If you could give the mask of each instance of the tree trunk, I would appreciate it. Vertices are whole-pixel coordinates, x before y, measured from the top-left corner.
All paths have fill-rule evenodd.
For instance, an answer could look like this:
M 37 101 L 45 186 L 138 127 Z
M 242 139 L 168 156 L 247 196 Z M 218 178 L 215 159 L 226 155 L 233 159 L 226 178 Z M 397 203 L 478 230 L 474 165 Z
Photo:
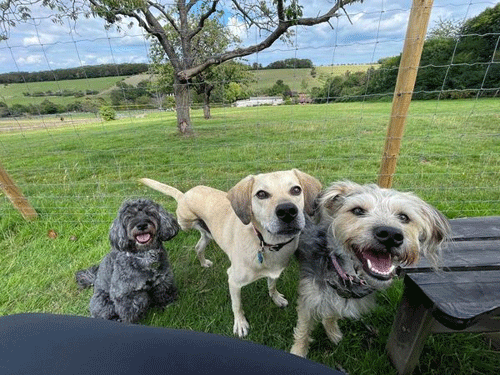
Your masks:
M 177 119 L 177 124 L 179 131 L 182 135 L 191 135 L 193 132 L 190 116 L 190 95 L 189 86 L 187 82 L 180 82 L 177 80 L 175 80 L 174 87 L 174 92 L 176 105 Z
M 203 105 L 204 117 L 205 119 L 209 119 L 211 118 L 210 107 L 210 102 L 211 88 L 207 88 L 209 89 L 206 89 L 203 96 L 204 100 L 204 107 Z
M 211 118 L 210 107 L 209 102 L 205 100 L 204 106 L 203 109 L 204 113 L 204 117 L 205 119 L 209 119 Z

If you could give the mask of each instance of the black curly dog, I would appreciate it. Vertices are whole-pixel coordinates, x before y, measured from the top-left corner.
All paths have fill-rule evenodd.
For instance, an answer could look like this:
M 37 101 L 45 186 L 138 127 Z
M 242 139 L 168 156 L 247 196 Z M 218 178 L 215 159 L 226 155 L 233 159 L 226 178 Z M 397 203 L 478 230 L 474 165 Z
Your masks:
M 150 307 L 163 307 L 175 300 L 177 296 L 177 289 L 174 282 L 173 273 L 169 264 L 167 254 L 162 243 L 174 237 L 178 232 L 179 226 L 175 218 L 157 203 L 147 199 L 138 199 L 124 202 L 111 226 L 109 237 L 111 245 L 111 251 L 104 257 L 99 266 L 95 266 L 76 272 L 76 280 L 79 286 L 83 288 L 94 286 L 94 293 L 90 301 L 90 312 L 92 317 L 132 323 L 138 322 Z

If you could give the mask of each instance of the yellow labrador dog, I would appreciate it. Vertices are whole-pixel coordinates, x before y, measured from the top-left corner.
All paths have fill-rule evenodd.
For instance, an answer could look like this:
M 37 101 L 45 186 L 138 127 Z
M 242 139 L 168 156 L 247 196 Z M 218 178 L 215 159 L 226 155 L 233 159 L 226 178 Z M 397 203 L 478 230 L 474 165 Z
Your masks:
M 288 264 L 291 256 L 297 248 L 299 235 L 305 225 L 304 210 L 307 214 L 312 215 L 314 200 L 321 189 L 321 184 L 317 179 L 296 169 L 283 171 L 247 176 L 226 193 L 206 186 L 197 186 L 184 193 L 175 188 L 150 179 L 144 178 L 139 181 L 150 187 L 174 198 L 178 204 L 176 212 L 178 222 L 183 230 L 196 229 L 200 232 L 201 237 L 195 248 L 199 261 L 203 267 L 210 267 L 213 263 L 205 258 L 204 251 L 210 240 L 214 240 L 230 259 L 231 265 L 227 271 L 234 321 L 233 332 L 240 337 L 246 336 L 250 328 L 241 305 L 241 288 L 261 278 L 267 277 L 269 295 L 277 306 L 284 307 L 289 303 L 276 288 L 277 279 Z

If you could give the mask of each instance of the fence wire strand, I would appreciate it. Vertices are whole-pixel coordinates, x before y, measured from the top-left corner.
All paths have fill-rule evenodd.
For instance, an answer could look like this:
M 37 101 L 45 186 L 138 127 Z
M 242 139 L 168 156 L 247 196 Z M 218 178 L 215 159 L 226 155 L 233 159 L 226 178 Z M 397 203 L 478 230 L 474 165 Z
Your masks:
M 129 77 L 120 72 L 123 55 L 135 48 L 142 48 L 143 61 L 151 66 L 152 59 L 148 54 L 149 43 L 143 32 L 118 36 L 107 29 L 104 35 L 80 35 L 68 21 L 68 41 L 44 41 L 43 18 L 37 19 L 32 24 L 35 38 L 13 44 L 8 40 L 0 42 L 0 53 L 14 68 L 20 83 L 6 83 L 0 90 L 0 101 L 7 104 L 5 115 L 0 121 L 0 161 L 38 211 L 49 220 L 89 224 L 108 222 L 123 199 L 147 194 L 163 199 L 136 183 L 138 178 L 150 177 L 185 189 L 200 183 L 227 190 L 246 175 L 275 169 L 298 168 L 316 176 L 326 185 L 335 180 L 350 179 L 361 183 L 376 182 L 393 91 L 371 92 L 369 86 L 378 68 L 396 74 L 397 67 L 380 68 L 378 57 L 386 47 L 395 43 L 402 47 L 404 36 L 382 35 L 380 28 L 390 14 L 406 18 L 410 10 L 393 6 L 382 1 L 377 11 L 355 12 L 349 15 L 353 19 L 370 14 L 377 24 L 372 38 L 340 38 L 348 22 L 337 17 L 330 45 L 300 43 L 299 38 L 306 30 L 296 27 L 293 45 L 280 44 L 258 53 L 251 60 L 258 66 L 271 54 L 276 62 L 289 53 L 295 60 L 305 59 L 319 50 L 331 60 L 330 66 L 314 66 L 316 77 L 295 66 L 282 79 L 284 84 L 294 84 L 293 96 L 280 106 L 236 107 L 227 100 L 228 82 L 224 79 L 213 81 L 218 96 L 211 102 L 212 120 L 203 119 L 203 102 L 194 95 L 190 109 L 196 136 L 184 139 L 178 135 L 172 96 L 161 93 L 158 87 L 152 89 L 159 104 L 150 99 L 130 100 L 141 81 L 155 83 L 155 76 L 148 71 L 139 76 Z M 498 68 L 500 33 L 464 34 L 456 40 L 449 64 L 428 64 L 420 66 L 420 71 L 445 72 L 438 89 L 415 89 L 414 98 L 432 97 L 434 100 L 413 100 L 395 180 L 395 188 L 414 191 L 442 210 L 450 217 L 500 215 L 500 133 L 498 103 L 500 88 L 490 83 L 491 72 Z M 496 43 L 490 62 L 461 62 L 456 55 L 460 40 L 472 37 L 496 37 Z M 114 88 L 96 88 L 97 82 L 86 62 L 102 44 L 106 48 L 104 59 L 115 71 Z M 43 90 L 40 82 L 30 82 L 19 61 L 26 51 L 33 56 L 41 53 L 53 88 Z M 361 91 L 336 93 L 337 86 L 325 86 L 324 94 L 316 94 L 314 100 L 323 104 L 311 103 L 313 84 L 320 88 L 336 75 L 343 80 L 356 79 L 358 71 L 367 70 L 367 66 L 375 66 L 366 75 Z M 479 87 L 449 88 L 448 84 L 457 68 L 484 69 Z M 42 115 L 39 104 L 45 101 L 62 103 L 72 91 L 85 110 Z M 277 71 L 259 69 L 253 73 L 258 79 L 254 84 L 256 96 L 260 96 L 281 78 Z M 73 56 L 81 76 L 80 83 L 60 79 L 59 59 Z M 341 64 L 347 54 L 368 46 L 366 66 Z M 103 121 L 97 110 L 103 106 L 114 107 L 119 121 Z M 0 216 L 17 215 L 9 202 L 3 195 L 0 201 Z M 34 110 L 28 114 L 15 112 L 21 102 Z M 111 90 L 119 92 L 122 103 L 118 105 L 112 103 Z M 24 95 L 17 102 L 12 99 L 14 86 Z M 464 22 L 468 17 L 472 1 L 465 1 Z M 194 79 L 190 84 L 193 94 L 200 86 Z M 453 95 L 470 99 L 451 100 Z M 342 73 L 334 73 L 342 66 Z

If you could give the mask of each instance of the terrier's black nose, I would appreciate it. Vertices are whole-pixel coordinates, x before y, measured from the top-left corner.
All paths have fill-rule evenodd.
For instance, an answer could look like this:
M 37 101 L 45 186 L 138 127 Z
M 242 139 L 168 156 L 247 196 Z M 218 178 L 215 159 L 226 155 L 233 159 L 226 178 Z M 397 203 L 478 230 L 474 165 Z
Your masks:
M 148 228 L 148 224 L 147 222 L 144 222 L 140 223 L 136 225 L 137 229 L 138 229 L 142 231 L 146 230 Z
M 376 240 L 387 248 L 393 248 L 401 246 L 404 240 L 404 236 L 402 231 L 397 228 L 386 226 L 381 226 L 374 228 L 373 233 Z
M 277 206 L 275 211 L 276 215 L 279 219 L 287 224 L 291 222 L 297 217 L 298 213 L 298 208 L 292 203 L 284 203 Z

